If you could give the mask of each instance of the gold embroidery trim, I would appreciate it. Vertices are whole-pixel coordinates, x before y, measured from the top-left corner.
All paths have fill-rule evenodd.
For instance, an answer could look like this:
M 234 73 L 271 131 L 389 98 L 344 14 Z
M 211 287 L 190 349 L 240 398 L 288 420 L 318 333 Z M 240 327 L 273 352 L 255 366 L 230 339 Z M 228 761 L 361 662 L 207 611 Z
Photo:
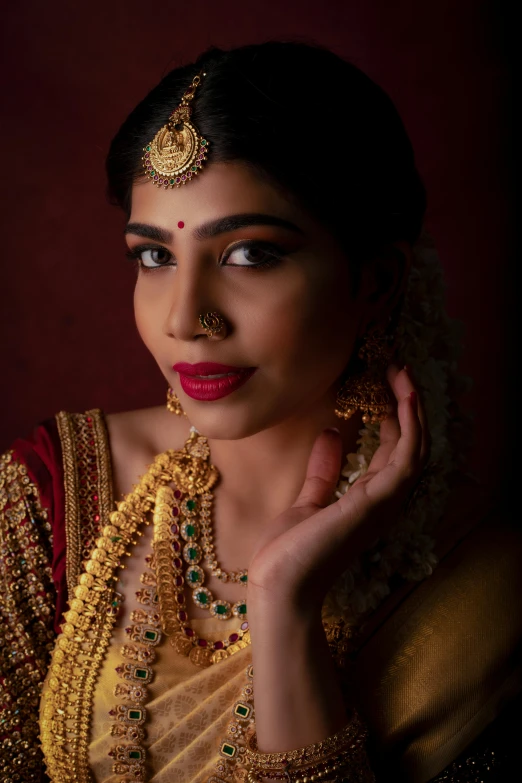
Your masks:
M 2 694 L 2 719 L 0 725 L 0 780 L 5 781 L 18 779 L 22 770 L 24 781 L 38 783 L 41 779 L 42 758 L 38 746 L 38 730 L 37 713 L 40 688 L 47 670 L 51 647 L 54 639 L 53 620 L 56 596 L 52 580 L 52 534 L 47 509 L 43 508 L 38 488 L 30 479 L 26 465 L 13 458 L 13 451 L 0 455 L 0 648 L 7 654 L 0 656 L 0 690 Z
M 99 536 L 105 520 L 113 509 L 113 496 L 112 473 L 109 442 L 105 423 L 102 412 L 98 409 L 92 409 L 83 414 L 70 414 L 62 411 L 56 415 L 57 424 L 62 446 L 65 498 L 66 574 L 69 600 L 71 598 L 84 562 L 88 559 L 90 552 Z

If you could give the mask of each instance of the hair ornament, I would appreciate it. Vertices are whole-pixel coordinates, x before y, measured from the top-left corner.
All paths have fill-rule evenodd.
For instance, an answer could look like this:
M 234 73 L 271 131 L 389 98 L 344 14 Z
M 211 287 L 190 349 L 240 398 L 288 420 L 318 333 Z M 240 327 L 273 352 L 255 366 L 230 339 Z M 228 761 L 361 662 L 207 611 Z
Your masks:
M 206 73 L 202 72 L 193 78 L 192 83 L 183 95 L 180 104 L 170 115 L 167 122 L 156 134 L 153 140 L 144 148 L 143 163 L 145 175 L 157 186 L 166 188 L 179 187 L 189 182 L 199 173 L 207 158 L 208 141 L 204 139 L 190 120 L 192 109 L 190 103 L 193 99 L 197 88 Z

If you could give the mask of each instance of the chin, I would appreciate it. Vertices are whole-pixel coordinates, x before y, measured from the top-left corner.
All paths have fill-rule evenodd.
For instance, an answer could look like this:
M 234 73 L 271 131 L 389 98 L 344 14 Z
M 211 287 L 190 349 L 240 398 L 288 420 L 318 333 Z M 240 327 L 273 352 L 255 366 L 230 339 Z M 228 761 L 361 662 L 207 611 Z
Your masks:
M 209 403 L 199 403 L 193 400 L 181 402 L 187 415 L 190 425 L 195 427 L 201 434 L 211 440 L 239 440 L 253 436 L 260 432 L 275 426 L 290 416 L 290 411 L 282 412 L 280 406 L 270 410 L 266 403 L 261 410 L 259 405 L 253 402 L 237 405 Z

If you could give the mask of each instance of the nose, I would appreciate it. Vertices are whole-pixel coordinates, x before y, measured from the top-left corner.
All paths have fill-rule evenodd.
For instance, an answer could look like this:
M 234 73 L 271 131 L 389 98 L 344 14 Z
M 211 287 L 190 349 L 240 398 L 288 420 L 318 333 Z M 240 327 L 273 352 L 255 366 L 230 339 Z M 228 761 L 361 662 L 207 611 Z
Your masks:
M 219 288 L 210 269 L 199 268 L 196 264 L 191 265 L 180 263 L 176 269 L 169 292 L 169 298 L 164 327 L 165 333 L 179 340 L 186 341 L 191 341 L 202 338 L 211 339 L 222 339 L 226 331 L 224 328 L 218 331 L 209 331 L 205 326 L 207 320 L 205 316 L 211 313 L 221 313 L 219 302 Z

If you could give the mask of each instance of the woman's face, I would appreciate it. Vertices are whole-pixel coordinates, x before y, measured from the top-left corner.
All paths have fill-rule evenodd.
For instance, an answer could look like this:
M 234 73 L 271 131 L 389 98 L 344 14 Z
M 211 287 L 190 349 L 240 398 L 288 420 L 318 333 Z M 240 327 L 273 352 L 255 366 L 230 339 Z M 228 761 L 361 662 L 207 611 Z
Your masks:
M 339 378 L 350 358 L 356 337 L 360 335 L 366 307 L 364 282 L 355 298 L 347 258 L 327 230 L 273 186 L 239 163 L 212 163 L 189 185 L 173 190 L 156 189 L 148 180 L 135 183 L 132 193 L 132 210 L 126 236 L 129 248 L 141 263 L 135 291 L 135 316 L 140 335 L 157 362 L 169 386 L 174 389 L 191 423 L 210 438 L 234 439 L 249 436 L 289 419 L 309 415 L 320 406 L 332 412 Z M 240 368 L 256 368 L 246 382 L 234 391 L 216 399 L 194 399 L 190 389 L 173 367 L 178 363 L 214 362 Z M 199 315 L 216 310 L 226 321 L 226 332 L 218 338 L 208 338 L 199 322 Z

